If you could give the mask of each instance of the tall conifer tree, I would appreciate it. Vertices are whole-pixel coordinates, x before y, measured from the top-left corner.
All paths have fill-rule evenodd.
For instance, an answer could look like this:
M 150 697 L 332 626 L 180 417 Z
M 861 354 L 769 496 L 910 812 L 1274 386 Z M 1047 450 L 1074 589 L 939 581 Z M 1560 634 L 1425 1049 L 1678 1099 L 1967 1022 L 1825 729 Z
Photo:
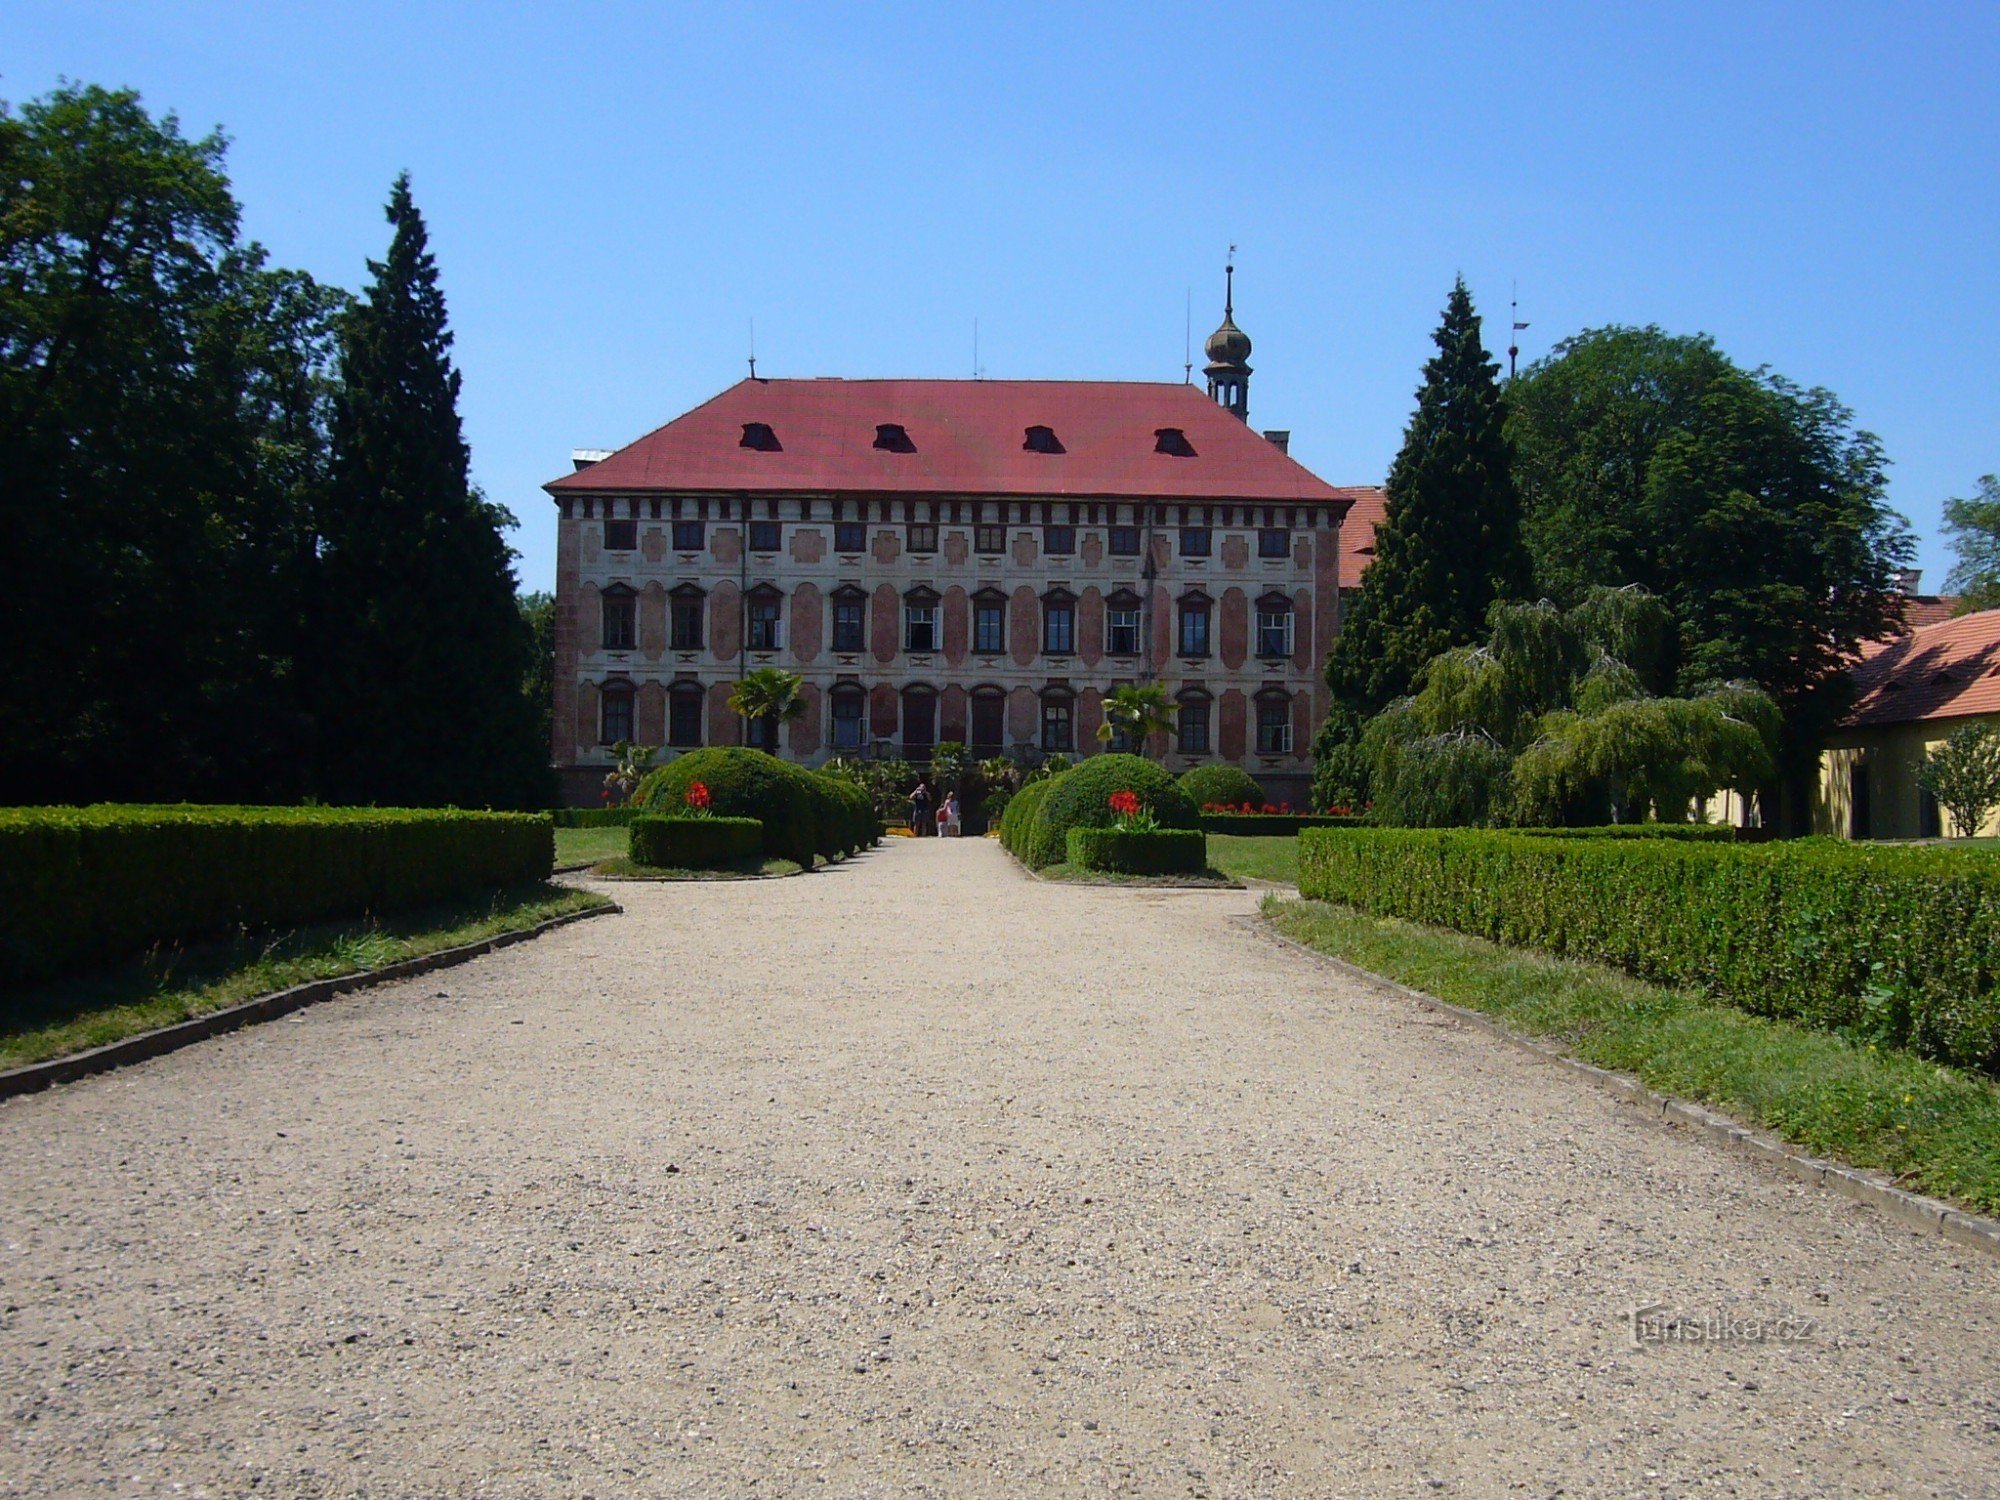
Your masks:
M 1520 506 L 1513 481 L 1496 363 L 1487 356 L 1471 298 L 1461 278 L 1455 285 L 1434 339 L 1438 352 L 1425 366 L 1418 404 L 1387 482 L 1386 517 L 1375 538 L 1376 553 L 1325 666 L 1333 701 L 1316 749 L 1316 790 L 1322 802 L 1364 795 L 1351 751 L 1366 719 L 1412 689 L 1419 672 L 1437 654 L 1480 637 L 1492 602 L 1521 597 L 1529 589 L 1532 569 L 1520 535 Z
M 517 607 L 510 552 L 500 532 L 513 518 L 473 490 L 457 406 L 461 377 L 452 366 L 445 305 L 424 224 L 403 174 L 394 184 L 386 214 L 395 229 L 387 258 L 369 265 L 373 281 L 343 327 L 341 379 L 332 416 L 332 473 L 320 522 L 320 564 L 313 608 L 323 653 L 312 669 L 312 693 L 320 714 L 317 784 L 327 800 L 388 805 L 534 805 L 546 799 L 544 747 L 536 742 L 534 712 L 521 688 L 531 653 L 530 632 Z

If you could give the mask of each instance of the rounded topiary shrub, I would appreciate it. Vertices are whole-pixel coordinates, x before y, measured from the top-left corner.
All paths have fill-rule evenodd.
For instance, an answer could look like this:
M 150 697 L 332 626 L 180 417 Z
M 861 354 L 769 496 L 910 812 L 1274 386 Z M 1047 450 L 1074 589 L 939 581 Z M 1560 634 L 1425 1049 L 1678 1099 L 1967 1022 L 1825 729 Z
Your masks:
M 1012 796 L 1002 814 L 1000 825 L 1000 836 L 1003 847 L 1018 857 L 1024 857 L 1027 832 L 1032 826 L 1036 814 L 1057 778 L 1045 778 L 1025 785 Z
M 670 869 L 692 869 L 724 865 L 757 858 L 763 851 L 763 826 L 757 819 L 736 817 L 666 817 L 641 815 L 630 823 L 630 858 L 635 864 Z
M 881 826 L 872 801 L 867 792 L 854 783 L 838 776 L 821 773 L 819 778 L 831 795 L 836 805 L 835 820 L 842 854 L 851 854 L 873 845 L 880 838 Z
M 810 870 L 817 854 L 833 859 L 845 850 L 839 840 L 839 803 L 826 779 L 758 750 L 741 747 L 713 747 L 689 752 L 647 774 L 633 800 L 648 813 L 674 817 L 686 808 L 688 789 L 698 782 L 707 787 L 710 811 L 714 816 L 756 818 L 764 825 L 764 853 L 791 860 Z
M 1211 805 L 1220 805 L 1239 810 L 1246 802 L 1254 808 L 1263 807 L 1267 796 L 1254 778 L 1237 766 L 1213 762 L 1189 769 L 1178 778 L 1178 784 L 1198 811 Z
M 1024 847 L 1016 851 L 1029 867 L 1039 869 L 1066 859 L 1066 836 L 1073 827 L 1107 827 L 1117 820 L 1109 800 L 1117 791 L 1134 791 L 1162 828 L 1198 829 L 1200 811 L 1165 769 L 1140 756 L 1114 753 L 1090 757 L 1053 780 L 1025 834 Z

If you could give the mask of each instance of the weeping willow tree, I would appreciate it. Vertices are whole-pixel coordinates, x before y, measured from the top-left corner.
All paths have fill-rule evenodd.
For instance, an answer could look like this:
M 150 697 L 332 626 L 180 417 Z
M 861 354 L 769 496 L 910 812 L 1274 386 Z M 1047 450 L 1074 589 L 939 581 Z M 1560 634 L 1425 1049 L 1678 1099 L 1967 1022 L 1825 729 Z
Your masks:
M 1660 600 L 1638 588 L 1597 588 L 1567 612 L 1549 603 L 1493 605 L 1484 642 L 1434 656 L 1421 674 L 1417 691 L 1370 719 L 1358 743 L 1380 821 L 1404 826 L 1575 825 L 1644 820 L 1685 821 L 1721 788 L 1748 790 L 1772 775 L 1779 711 L 1762 689 L 1741 682 L 1717 686 L 1692 697 L 1655 696 L 1665 671 L 1674 624 Z

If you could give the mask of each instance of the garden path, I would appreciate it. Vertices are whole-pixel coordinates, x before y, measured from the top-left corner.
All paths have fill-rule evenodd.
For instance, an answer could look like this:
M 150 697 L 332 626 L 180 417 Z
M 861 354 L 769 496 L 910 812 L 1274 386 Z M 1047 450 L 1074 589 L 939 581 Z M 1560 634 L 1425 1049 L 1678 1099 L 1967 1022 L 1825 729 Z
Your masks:
M 782 881 L 616 887 L 627 910 L 420 980 L 382 987 L 114 1074 L 0 1105 L 0 1494 L 366 1494 L 1129 1493 L 1982 1494 L 2000 1473 L 2000 1275 L 1993 1264 L 1654 1123 L 1570 1075 L 1349 979 L 1255 931 L 1253 893 L 1065 887 L 1027 879 L 990 841 L 899 842 L 824 874 Z M 1627 1310 L 1657 1301 L 1689 1315 L 1811 1319 L 1804 1339 L 1634 1346 Z

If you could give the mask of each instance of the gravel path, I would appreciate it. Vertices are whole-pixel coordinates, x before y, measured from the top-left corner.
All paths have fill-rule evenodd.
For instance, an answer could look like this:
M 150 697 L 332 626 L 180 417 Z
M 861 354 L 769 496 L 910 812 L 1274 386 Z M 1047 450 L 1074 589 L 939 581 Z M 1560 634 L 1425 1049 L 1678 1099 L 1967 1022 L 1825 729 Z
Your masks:
M 1255 931 L 1252 894 L 1062 887 L 1029 881 L 990 842 L 901 843 L 810 879 L 617 888 L 628 910 L 440 974 L 347 998 L 112 1075 L 0 1105 L 0 1494 L 505 1495 L 1576 1494 L 1990 1494 L 2000 1483 L 2000 1268 L 1655 1123 L 1562 1072 L 1351 982 Z M 1804 1339 L 1633 1345 L 1626 1310 L 1653 1301 L 1692 1315 L 1811 1319 Z

